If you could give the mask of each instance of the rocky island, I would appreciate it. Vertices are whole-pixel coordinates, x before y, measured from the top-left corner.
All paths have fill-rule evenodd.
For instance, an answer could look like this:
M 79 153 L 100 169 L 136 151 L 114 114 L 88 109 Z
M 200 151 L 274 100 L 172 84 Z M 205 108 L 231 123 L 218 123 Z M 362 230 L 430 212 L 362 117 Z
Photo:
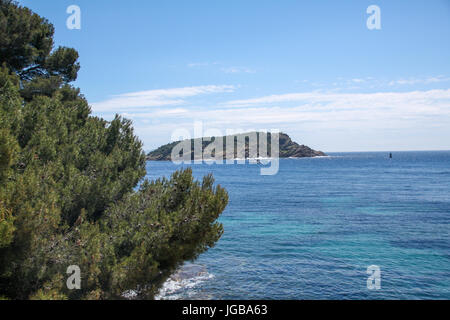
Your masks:
M 226 150 L 226 145 L 227 141 L 234 141 L 234 154 L 233 159 L 238 158 L 237 141 L 245 141 L 245 158 L 249 158 L 249 150 L 257 150 L 257 157 L 271 157 L 271 133 L 265 134 L 260 132 L 245 133 L 228 136 L 200 138 L 196 139 L 190 139 L 191 151 L 191 160 L 199 158 L 194 155 L 194 145 L 197 144 L 202 146 L 203 159 L 207 159 L 213 157 L 227 159 Z M 323 152 L 314 150 L 307 146 L 296 143 L 285 133 L 279 133 L 279 158 L 299 158 L 325 156 L 327 155 Z M 177 141 L 162 146 L 147 154 L 147 160 L 158 161 L 170 161 L 173 148 L 183 141 Z M 259 154 L 262 146 L 268 151 L 267 154 Z M 249 138 L 252 134 L 257 136 L 257 142 Z M 217 145 L 218 141 L 221 148 L 213 147 L 213 145 Z M 268 137 L 266 141 L 260 137 Z M 188 140 L 183 140 L 189 145 Z M 211 155 L 211 157 L 205 156 L 205 154 Z

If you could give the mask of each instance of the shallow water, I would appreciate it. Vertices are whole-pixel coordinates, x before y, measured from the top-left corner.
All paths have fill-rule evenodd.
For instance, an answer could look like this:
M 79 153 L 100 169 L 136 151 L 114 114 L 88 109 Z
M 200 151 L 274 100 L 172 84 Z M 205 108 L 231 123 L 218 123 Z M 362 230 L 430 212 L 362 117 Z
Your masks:
M 279 173 L 273 176 L 260 176 L 260 166 L 255 164 L 213 165 L 208 164 L 192 165 L 194 175 L 199 178 L 212 171 L 217 182 L 227 189 L 230 198 L 228 207 L 220 218 L 226 232 L 216 246 L 201 256 L 194 264 L 204 269 L 203 275 L 185 273 L 185 277 L 168 284 L 159 297 L 163 299 L 431 299 L 450 299 L 450 152 L 393 152 L 393 159 L 389 159 L 389 153 L 332 153 L 331 157 L 307 159 L 281 159 Z M 148 179 L 167 176 L 182 166 L 166 162 L 147 162 Z M 381 290 L 367 289 L 367 268 L 372 264 L 381 268 Z

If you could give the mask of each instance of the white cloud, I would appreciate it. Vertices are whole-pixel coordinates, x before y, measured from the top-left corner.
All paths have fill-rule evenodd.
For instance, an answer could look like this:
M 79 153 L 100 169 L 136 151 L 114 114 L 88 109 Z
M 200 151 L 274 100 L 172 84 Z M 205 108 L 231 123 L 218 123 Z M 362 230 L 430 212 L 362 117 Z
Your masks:
M 236 73 L 255 73 L 256 71 L 252 69 L 245 67 L 225 67 L 221 69 L 224 73 L 229 73 L 231 74 Z
M 131 113 L 125 112 L 120 114 L 125 118 L 138 119 L 152 118 L 165 117 L 169 117 L 182 116 L 190 112 L 188 111 L 190 110 L 183 108 L 176 108 L 172 109 L 158 109 L 151 112 L 135 113 Z
M 348 150 L 348 148 L 359 150 L 382 149 L 388 146 L 393 149 L 418 148 L 448 148 L 447 138 L 450 133 L 450 89 L 438 89 L 422 91 L 396 92 L 352 93 L 314 91 L 262 96 L 250 99 L 242 99 L 222 102 L 214 97 L 217 102 L 208 105 L 192 103 L 188 98 L 200 95 L 233 91 L 235 87 L 229 86 L 201 86 L 185 88 L 145 91 L 121 95 L 102 103 L 104 110 L 111 111 L 111 105 L 121 110 L 125 117 L 133 119 L 137 132 L 147 146 L 156 146 L 162 142 L 167 142 L 173 130 L 183 127 L 190 131 L 195 121 L 202 121 L 206 127 L 222 130 L 231 129 L 279 129 L 302 139 L 306 136 L 311 145 L 327 150 Z M 415 146 L 414 142 L 419 131 L 423 133 L 421 145 Z M 155 106 L 151 108 L 129 107 L 140 106 Z M 355 139 L 359 142 L 352 144 Z
M 266 126 L 275 125 L 280 129 L 289 124 L 313 124 L 317 127 L 324 125 L 337 128 L 349 128 L 357 126 L 378 127 L 390 126 L 394 121 L 399 126 L 418 122 L 449 123 L 450 117 L 450 89 L 446 90 L 438 90 L 403 92 L 385 92 L 360 94 L 348 93 L 328 93 L 314 92 L 267 96 L 253 99 L 231 101 L 215 107 L 204 108 L 155 110 L 151 112 L 130 114 L 128 115 L 135 120 L 165 118 L 170 118 L 191 122 L 199 120 L 203 121 L 209 125 L 225 126 L 231 128 L 237 126 Z M 288 102 L 292 105 L 282 105 Z
M 405 85 L 426 84 L 430 84 L 450 81 L 450 78 L 447 78 L 443 76 L 436 76 L 436 77 L 416 78 L 401 79 L 390 81 L 389 84 L 390 86 L 399 85 Z
M 222 72 L 230 74 L 247 73 L 255 73 L 257 72 L 253 69 L 247 67 L 237 66 L 223 66 L 224 65 L 222 63 L 218 62 L 193 62 L 187 64 L 188 69 L 189 68 L 193 68 L 212 67 L 216 66 L 218 67 L 214 70 L 218 70 Z M 220 69 L 217 69 L 221 64 L 222 66 Z
M 395 92 L 363 93 L 330 93 L 318 91 L 277 95 L 273 95 L 250 99 L 235 100 L 224 103 L 224 106 L 240 108 L 244 107 L 259 106 L 270 104 L 301 102 L 309 104 L 321 105 L 322 107 L 327 106 L 330 108 L 344 108 L 348 109 L 394 107 L 410 108 L 428 105 L 433 105 L 437 103 L 444 103 L 444 106 L 449 107 L 450 89 L 444 90 L 436 89 L 427 91 Z
M 136 109 L 148 107 L 163 106 L 169 106 L 180 105 L 186 102 L 183 98 L 191 97 L 206 94 L 227 92 L 231 92 L 234 90 L 234 86 L 226 85 L 209 85 L 205 86 L 198 86 L 179 88 L 152 90 L 128 93 L 114 96 L 110 99 L 92 104 L 93 112 L 110 112 L 125 111 L 131 109 Z
M 220 63 L 217 62 L 192 62 L 194 63 L 190 63 L 187 65 L 189 68 L 200 67 L 204 67 L 212 65 L 216 65 Z

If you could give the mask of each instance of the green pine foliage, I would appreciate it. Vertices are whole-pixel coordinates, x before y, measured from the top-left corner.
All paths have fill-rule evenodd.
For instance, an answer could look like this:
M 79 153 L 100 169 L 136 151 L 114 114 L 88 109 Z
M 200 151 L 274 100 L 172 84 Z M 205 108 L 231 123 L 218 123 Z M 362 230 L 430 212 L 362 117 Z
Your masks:
M 225 190 L 215 185 L 212 176 L 205 176 L 202 182 L 194 181 L 191 170 L 177 171 L 168 179 L 145 181 L 145 157 L 141 142 L 135 137 L 131 121 L 118 117 L 109 122 L 92 115 L 88 103 L 79 90 L 68 84 L 75 79 L 79 68 L 77 51 L 67 48 L 53 49 L 53 26 L 46 20 L 10 0 L 0 0 L 0 296 L 4 299 L 121 299 L 126 291 L 135 290 L 141 298 L 152 298 L 166 279 L 185 261 L 194 259 L 217 242 L 223 232 L 222 225 L 216 221 L 227 205 L 228 197 Z M 81 290 L 69 290 L 66 285 L 66 270 L 69 265 L 78 265 L 81 270 Z

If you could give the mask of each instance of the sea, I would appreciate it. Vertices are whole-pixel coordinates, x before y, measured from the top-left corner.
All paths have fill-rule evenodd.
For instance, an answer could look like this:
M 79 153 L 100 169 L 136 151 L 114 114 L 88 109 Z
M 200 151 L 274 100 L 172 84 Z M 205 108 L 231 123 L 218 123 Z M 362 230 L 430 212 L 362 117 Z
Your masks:
M 217 244 L 194 261 L 187 262 L 164 284 L 156 299 L 285 299 L 292 300 L 315 299 L 450 299 L 450 151 L 427 151 L 423 152 L 392 152 L 392 160 L 387 152 L 330 153 L 328 157 L 287 159 L 280 159 L 278 174 L 268 176 L 261 175 L 261 164 L 188 164 L 177 165 L 170 162 L 147 162 L 147 178 L 152 179 L 170 175 L 176 170 L 190 166 L 197 180 L 209 173 L 213 174 L 216 182 L 228 191 L 229 203 L 219 220 L 224 225 L 224 234 Z

